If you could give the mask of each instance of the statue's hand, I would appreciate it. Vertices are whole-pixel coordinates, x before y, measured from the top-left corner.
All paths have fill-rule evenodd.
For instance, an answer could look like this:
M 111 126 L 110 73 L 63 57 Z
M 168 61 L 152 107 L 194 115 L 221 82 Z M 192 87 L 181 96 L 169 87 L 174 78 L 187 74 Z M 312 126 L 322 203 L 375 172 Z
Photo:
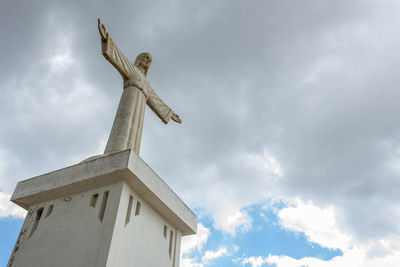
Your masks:
M 108 37 L 108 33 L 105 28 L 104 24 L 101 24 L 100 18 L 98 18 L 98 26 L 99 32 L 101 36 L 102 40 L 106 40 Z
M 181 123 L 182 121 L 177 114 L 174 113 L 171 118 L 173 120 L 178 123 Z

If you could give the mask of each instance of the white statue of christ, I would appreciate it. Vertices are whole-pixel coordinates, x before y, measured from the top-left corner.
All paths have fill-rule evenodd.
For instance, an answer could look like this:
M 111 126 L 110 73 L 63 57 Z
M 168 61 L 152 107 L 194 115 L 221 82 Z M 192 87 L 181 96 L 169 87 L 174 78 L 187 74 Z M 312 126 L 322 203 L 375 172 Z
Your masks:
M 101 37 L 102 52 L 105 58 L 118 70 L 122 77 L 124 82 L 124 87 L 117 112 L 105 150 L 104 154 L 108 154 L 129 149 L 133 149 L 138 155 L 139 153 L 145 109 L 146 103 L 164 123 L 168 123 L 170 119 L 181 124 L 181 120 L 177 114 L 163 102 L 150 85 L 146 78 L 148 70 L 152 61 L 152 56 L 148 53 L 140 53 L 133 64 L 126 58 L 115 44 L 109 35 L 104 26 L 98 18 L 98 26 Z

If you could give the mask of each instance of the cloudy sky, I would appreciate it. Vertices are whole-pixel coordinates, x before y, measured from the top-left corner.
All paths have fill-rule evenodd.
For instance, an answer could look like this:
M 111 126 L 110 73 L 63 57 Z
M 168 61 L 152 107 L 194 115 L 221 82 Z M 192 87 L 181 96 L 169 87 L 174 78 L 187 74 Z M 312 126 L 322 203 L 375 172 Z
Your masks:
M 308 0 L 196 1 L 190 0 L 156 1 L 58 1 L 0 0 L 0 237 L 0 266 L 6 265 L 23 220 L 24 212 L 8 201 L 18 181 L 74 164 L 85 158 L 103 152 L 122 91 L 122 80 L 118 73 L 101 55 L 97 20 L 99 16 L 114 40 L 127 57 L 133 60 L 139 52 L 148 51 L 154 56 L 148 79 L 160 96 L 181 116 L 183 123 L 164 125 L 149 108 L 146 113 L 140 155 L 198 215 L 198 235 L 183 239 L 181 267 L 230 266 L 388 267 L 400 266 L 400 15 L 400 2 L 396 0 Z

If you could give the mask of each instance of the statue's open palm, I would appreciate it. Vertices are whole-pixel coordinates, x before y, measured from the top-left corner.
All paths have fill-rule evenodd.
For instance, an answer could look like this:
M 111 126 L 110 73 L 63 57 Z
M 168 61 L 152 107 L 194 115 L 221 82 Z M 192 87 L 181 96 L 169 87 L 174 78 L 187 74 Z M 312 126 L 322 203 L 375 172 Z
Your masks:
M 102 40 L 106 40 L 108 37 L 108 32 L 107 32 L 105 27 L 103 23 L 102 25 L 101 22 L 99 18 L 98 19 L 98 26 L 99 32 L 101 36 Z

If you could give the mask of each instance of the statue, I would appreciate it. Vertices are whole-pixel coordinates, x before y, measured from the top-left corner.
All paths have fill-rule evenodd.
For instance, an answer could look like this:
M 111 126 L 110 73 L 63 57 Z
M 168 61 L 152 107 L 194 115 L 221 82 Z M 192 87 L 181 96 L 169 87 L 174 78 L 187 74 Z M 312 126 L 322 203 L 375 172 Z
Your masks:
M 146 78 L 152 59 L 149 53 L 140 53 L 133 64 L 125 57 L 113 41 L 103 25 L 98 18 L 98 27 L 101 38 L 102 53 L 107 60 L 118 70 L 122 77 L 124 82 L 124 87 L 112 128 L 104 153 L 108 154 L 129 149 L 133 149 L 138 155 L 139 153 L 146 103 L 164 123 L 168 123 L 170 119 L 181 124 L 181 120 L 177 114 L 163 102 L 150 85 Z

